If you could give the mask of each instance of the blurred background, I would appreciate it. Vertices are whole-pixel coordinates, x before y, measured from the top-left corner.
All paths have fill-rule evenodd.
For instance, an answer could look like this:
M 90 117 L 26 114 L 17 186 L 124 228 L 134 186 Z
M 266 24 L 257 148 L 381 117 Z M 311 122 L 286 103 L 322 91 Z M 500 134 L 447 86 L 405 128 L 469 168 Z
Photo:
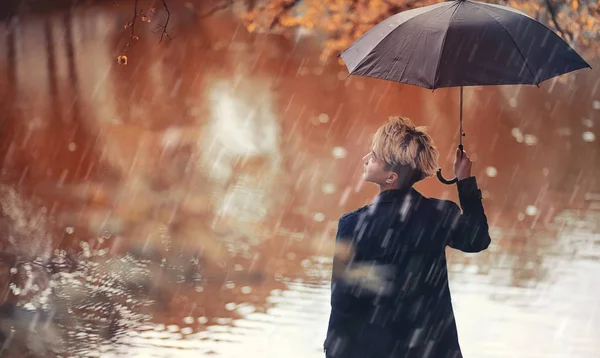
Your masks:
M 435 1 L 184 0 L 148 1 L 2 0 L 0 12 L 0 356 L 13 357 L 321 357 L 329 311 L 329 284 L 334 238 L 339 216 L 371 202 L 378 188 L 361 182 L 361 158 L 368 150 L 372 133 L 391 115 L 409 116 L 417 125 L 427 125 L 440 153 L 445 176 L 451 176 L 453 155 L 458 141 L 459 89 L 429 90 L 367 78 L 350 77 L 335 55 L 373 25 L 396 12 Z M 465 357 L 600 357 L 600 190 L 599 173 L 600 77 L 596 70 L 583 70 L 543 83 L 540 88 L 519 86 L 465 88 L 465 149 L 470 153 L 491 227 L 492 245 L 481 254 L 465 254 L 448 249 L 450 281 L 461 344 Z M 597 69 L 598 4 L 585 1 L 500 1 L 523 10 L 556 30 Z M 416 184 L 421 194 L 458 201 L 456 189 L 431 178 Z

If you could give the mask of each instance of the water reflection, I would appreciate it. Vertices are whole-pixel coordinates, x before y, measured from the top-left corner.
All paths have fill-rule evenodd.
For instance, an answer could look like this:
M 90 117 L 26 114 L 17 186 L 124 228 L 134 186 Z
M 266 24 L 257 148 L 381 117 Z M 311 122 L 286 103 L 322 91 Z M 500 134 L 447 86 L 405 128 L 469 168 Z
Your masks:
M 402 113 L 431 128 L 446 171 L 450 168 L 456 137 L 457 93 L 451 90 L 430 93 L 411 87 L 360 78 L 346 78 L 335 63 L 322 64 L 312 39 L 290 40 L 281 37 L 247 34 L 228 13 L 196 21 L 185 8 L 172 7 L 181 30 L 175 42 L 156 45 L 151 29 L 143 27 L 126 66 L 119 66 L 115 59 L 128 35 L 120 32 L 130 13 L 126 3 L 121 8 L 99 7 L 54 14 L 24 16 L 10 24 L 0 42 L 0 105 L 3 115 L 0 134 L 1 185 L 0 336 L 6 355 L 50 356 L 52 352 L 80 356 L 175 356 L 219 354 L 223 356 L 319 357 L 327 319 L 331 246 L 338 216 L 369 201 L 376 192 L 359 181 L 359 162 L 374 130 L 387 115 Z M 599 113 L 590 94 L 596 78 L 582 76 L 536 89 L 474 88 L 466 92 L 469 109 L 465 112 L 466 144 L 474 160 L 494 238 L 491 248 L 478 256 L 448 251 L 460 335 L 465 352 L 475 356 L 596 356 L 600 349 L 591 339 L 598 330 L 597 293 L 590 284 L 598 264 L 598 152 L 593 135 Z M 455 190 L 431 179 L 417 185 L 424 194 L 457 200 Z M 579 95 L 562 100 L 575 89 Z

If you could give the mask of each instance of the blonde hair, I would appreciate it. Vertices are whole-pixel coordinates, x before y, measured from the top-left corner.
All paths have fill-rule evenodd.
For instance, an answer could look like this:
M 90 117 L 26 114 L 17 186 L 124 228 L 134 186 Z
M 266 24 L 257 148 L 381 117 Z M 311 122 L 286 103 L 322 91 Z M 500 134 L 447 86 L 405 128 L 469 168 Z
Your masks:
M 388 122 L 380 127 L 373 136 L 372 149 L 375 159 L 383 160 L 386 165 L 386 169 L 398 172 L 402 166 L 410 166 L 414 171 L 414 182 L 433 176 L 438 168 L 438 160 L 439 154 L 434 144 L 432 139 L 426 132 L 427 128 L 422 126 L 416 127 L 410 119 L 404 117 L 394 116 L 389 118 Z

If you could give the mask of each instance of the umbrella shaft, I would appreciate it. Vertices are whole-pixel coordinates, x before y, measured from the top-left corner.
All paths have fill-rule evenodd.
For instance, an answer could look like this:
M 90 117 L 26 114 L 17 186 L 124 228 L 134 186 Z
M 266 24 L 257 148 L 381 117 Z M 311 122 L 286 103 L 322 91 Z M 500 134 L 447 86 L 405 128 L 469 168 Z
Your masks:
M 460 89 L 460 108 L 459 127 L 460 125 L 459 131 L 460 129 L 459 138 L 459 147 L 462 153 L 463 147 L 463 138 L 464 134 L 463 129 L 463 86 L 461 86 Z

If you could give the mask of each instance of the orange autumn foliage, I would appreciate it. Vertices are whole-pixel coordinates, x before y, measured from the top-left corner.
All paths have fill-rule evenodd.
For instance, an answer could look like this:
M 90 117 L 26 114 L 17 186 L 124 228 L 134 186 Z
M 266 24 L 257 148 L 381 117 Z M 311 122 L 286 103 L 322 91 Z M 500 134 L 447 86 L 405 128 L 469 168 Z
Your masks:
M 239 13 L 249 32 L 276 32 L 289 33 L 294 29 L 301 29 L 314 32 L 324 37 L 324 47 L 322 55 L 324 60 L 342 51 L 365 32 L 384 19 L 401 11 L 436 3 L 441 0 L 261 0 L 254 0 L 245 4 Z M 523 11 L 552 29 L 578 50 L 597 56 L 600 52 L 600 47 L 596 38 L 599 32 L 600 0 L 569 0 L 565 1 L 547 0 L 511 0 L 505 1 L 493 0 L 488 2 L 509 6 Z

